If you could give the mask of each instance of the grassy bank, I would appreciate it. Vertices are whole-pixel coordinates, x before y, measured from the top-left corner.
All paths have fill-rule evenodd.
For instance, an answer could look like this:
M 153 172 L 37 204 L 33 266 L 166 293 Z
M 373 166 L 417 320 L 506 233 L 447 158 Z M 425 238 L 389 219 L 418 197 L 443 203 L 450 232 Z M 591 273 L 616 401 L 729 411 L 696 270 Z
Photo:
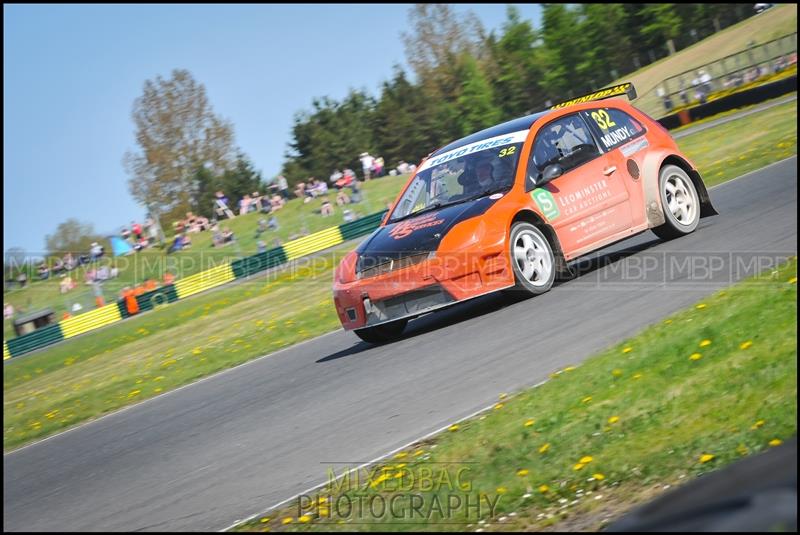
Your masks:
M 238 527 L 243 530 L 331 530 L 340 526 L 348 530 L 541 530 L 595 530 L 636 503 L 749 455 L 761 452 L 796 434 L 797 404 L 796 321 L 797 257 L 779 269 L 732 286 L 670 317 L 577 366 L 556 371 L 545 385 L 510 396 L 501 395 L 494 408 L 393 456 L 384 463 L 369 470 L 370 478 L 359 482 L 339 480 L 304 501 L 300 510 L 296 502 Z M 431 503 L 451 504 L 425 518 L 413 515 L 403 506 L 403 496 L 420 495 L 423 513 Z M 396 509 L 379 516 L 380 507 L 347 510 L 345 504 L 359 502 L 396 502 Z M 453 496 L 487 498 L 483 510 L 456 508 Z

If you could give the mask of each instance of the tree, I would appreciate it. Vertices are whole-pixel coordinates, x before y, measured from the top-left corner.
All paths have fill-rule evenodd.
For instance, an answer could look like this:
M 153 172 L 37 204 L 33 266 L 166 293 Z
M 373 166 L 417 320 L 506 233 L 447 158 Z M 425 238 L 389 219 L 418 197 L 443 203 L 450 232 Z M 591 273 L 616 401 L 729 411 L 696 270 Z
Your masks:
M 461 130 L 460 135 L 463 136 L 499 123 L 500 112 L 493 102 L 492 89 L 479 69 L 476 60 L 466 53 L 459 62 L 461 83 L 461 93 L 457 100 L 460 113 L 459 122 Z
M 105 242 L 104 238 L 100 235 L 96 233 L 92 224 L 81 222 L 74 218 L 70 218 L 58 225 L 53 234 L 46 236 L 45 241 L 48 254 L 54 256 L 60 256 L 68 252 L 75 253 L 88 253 L 91 247 L 92 242 Z M 103 243 L 107 248 L 109 244 Z
M 578 74 L 577 67 L 582 60 L 585 52 L 584 48 L 578 41 L 578 36 L 576 32 L 579 27 L 579 19 L 576 11 L 561 4 L 544 4 L 542 15 L 543 28 L 542 35 L 544 50 L 542 56 L 544 63 L 541 84 L 551 99 L 561 98 L 573 96 L 580 92 L 586 83 Z
M 612 70 L 619 72 L 629 63 L 629 59 L 631 47 L 631 39 L 625 27 L 626 19 L 626 13 L 622 4 L 581 4 L 580 13 L 582 17 L 579 34 L 584 52 L 582 61 L 578 65 L 577 69 L 582 79 L 594 86 L 588 89 L 598 89 L 603 85 L 613 81 Z M 608 38 L 614 36 L 612 40 Z
M 645 21 L 645 25 L 641 29 L 640 33 L 646 42 L 652 46 L 660 46 L 665 44 L 668 40 L 673 39 L 679 35 L 681 31 L 681 20 L 676 12 L 674 4 L 647 4 L 642 8 L 641 13 Z
M 501 110 L 501 119 L 510 119 L 523 115 L 544 101 L 546 96 L 538 84 L 543 74 L 536 45 L 538 34 L 529 21 L 522 20 L 518 9 L 511 4 L 507 8 L 507 19 L 502 29 L 502 33 L 498 39 L 493 34 L 488 37 L 486 46 L 489 51 L 489 60 L 485 63 L 484 68 L 492 88 L 496 105 Z
M 483 53 L 480 47 L 484 30 L 480 22 L 472 12 L 460 17 L 447 4 L 416 4 L 409 10 L 409 27 L 414 28 L 413 33 L 402 32 L 402 38 L 405 45 L 407 61 L 417 76 L 418 81 L 429 93 L 448 98 L 455 98 L 458 88 L 458 80 L 455 66 L 458 59 L 463 53 L 468 53 L 475 57 L 481 58 Z
M 214 114 L 203 85 L 197 82 L 187 70 L 175 69 L 167 81 L 158 75 L 155 80 L 145 80 L 143 93 L 134 103 L 132 115 L 136 130 L 136 138 L 142 152 L 126 152 L 123 163 L 130 176 L 129 187 L 133 197 L 167 221 L 180 217 L 196 203 L 195 172 L 201 167 L 206 167 L 214 174 L 222 174 L 231 167 L 234 138 L 232 125 Z

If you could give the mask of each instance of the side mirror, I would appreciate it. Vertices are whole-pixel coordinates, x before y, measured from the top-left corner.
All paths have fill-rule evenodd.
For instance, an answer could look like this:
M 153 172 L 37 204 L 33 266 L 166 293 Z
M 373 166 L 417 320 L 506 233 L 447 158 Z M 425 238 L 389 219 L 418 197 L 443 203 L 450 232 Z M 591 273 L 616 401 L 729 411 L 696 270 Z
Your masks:
M 563 168 L 558 164 L 551 164 L 546 167 L 543 172 L 541 179 L 537 182 L 537 186 L 541 185 L 561 176 L 563 173 Z

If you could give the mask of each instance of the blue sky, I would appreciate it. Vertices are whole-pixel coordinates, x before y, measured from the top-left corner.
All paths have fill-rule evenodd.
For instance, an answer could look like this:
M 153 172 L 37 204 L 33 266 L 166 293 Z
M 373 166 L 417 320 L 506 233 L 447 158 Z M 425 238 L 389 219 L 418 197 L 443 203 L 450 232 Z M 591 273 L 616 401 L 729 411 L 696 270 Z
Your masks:
M 375 96 L 382 81 L 391 77 L 393 64 L 406 65 L 400 33 L 408 30 L 408 4 L 350 5 L 106 5 L 4 5 L 4 249 L 16 246 L 40 253 L 46 235 L 69 216 L 93 223 L 98 232 L 110 233 L 146 212 L 129 194 L 122 158 L 126 150 L 137 150 L 130 114 L 133 102 L 141 93 L 144 81 L 159 75 L 167 78 L 173 68 L 187 68 L 205 87 L 215 112 L 233 122 L 236 141 L 266 178 L 278 173 L 289 138 L 294 112 L 309 108 L 313 97 L 326 95 L 340 100 L 351 87 L 365 89 Z M 488 29 L 499 29 L 505 19 L 505 4 L 455 4 L 456 12 L 473 11 Z M 540 26 L 540 7 L 518 4 L 522 17 Z

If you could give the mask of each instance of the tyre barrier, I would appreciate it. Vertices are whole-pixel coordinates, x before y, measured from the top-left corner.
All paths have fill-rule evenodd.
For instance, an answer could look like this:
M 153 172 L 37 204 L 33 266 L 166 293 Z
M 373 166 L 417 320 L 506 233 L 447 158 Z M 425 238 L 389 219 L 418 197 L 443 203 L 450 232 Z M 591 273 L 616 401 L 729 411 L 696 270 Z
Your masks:
M 3 359 L 7 360 L 120 321 L 127 318 L 173 303 L 179 300 L 254 274 L 276 267 L 295 259 L 319 252 L 347 241 L 370 233 L 378 227 L 387 211 L 385 210 L 344 224 L 317 232 L 252 256 L 221 264 L 211 269 L 192 275 L 156 289 L 137 295 L 132 307 L 124 299 L 18 337 L 3 342 Z

